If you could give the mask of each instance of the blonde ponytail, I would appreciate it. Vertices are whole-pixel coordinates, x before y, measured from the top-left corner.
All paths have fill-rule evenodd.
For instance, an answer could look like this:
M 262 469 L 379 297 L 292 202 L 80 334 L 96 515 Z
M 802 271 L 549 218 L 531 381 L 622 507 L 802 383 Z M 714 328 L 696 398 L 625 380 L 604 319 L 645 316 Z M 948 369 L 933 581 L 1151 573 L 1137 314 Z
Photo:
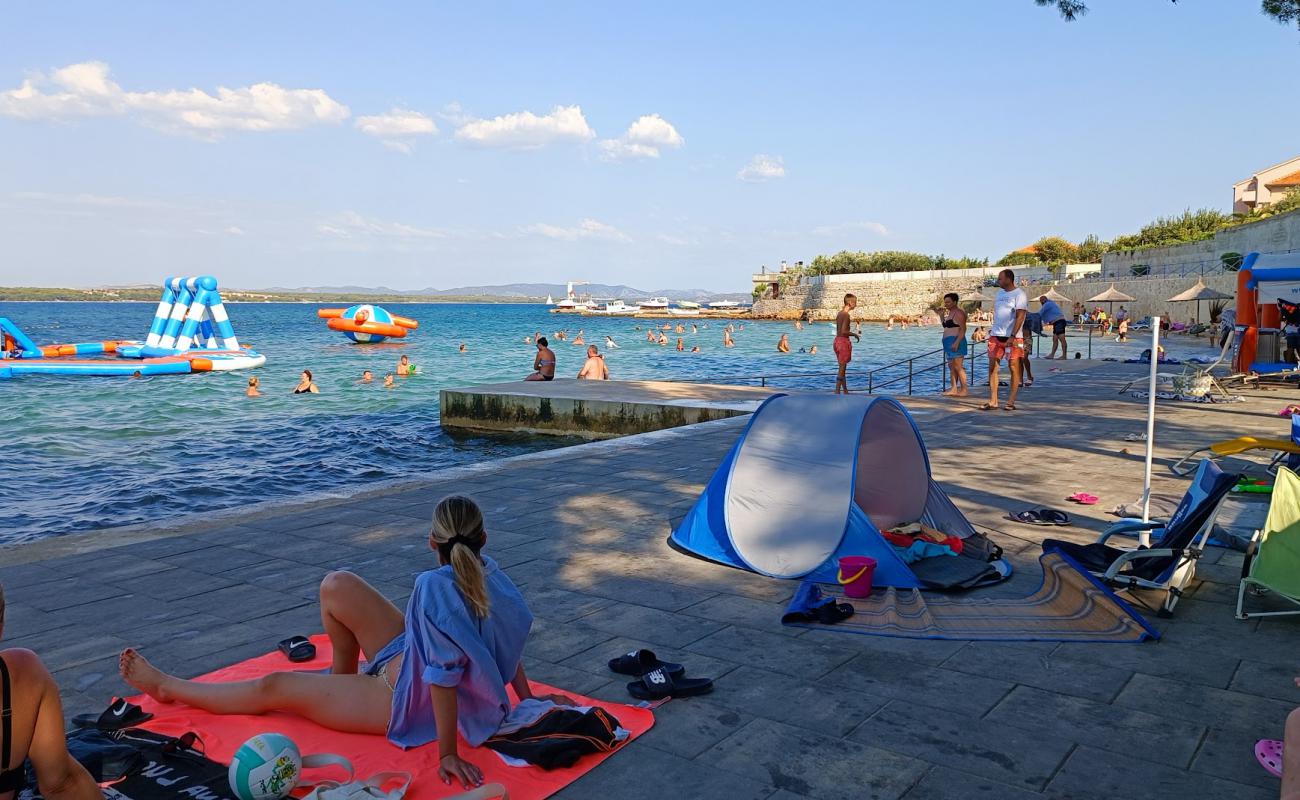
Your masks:
M 454 495 L 443 499 L 435 509 L 431 536 L 444 561 L 452 566 L 456 585 L 473 614 L 481 619 L 489 615 L 490 604 L 480 552 L 486 540 L 482 512 L 473 500 L 463 496 Z

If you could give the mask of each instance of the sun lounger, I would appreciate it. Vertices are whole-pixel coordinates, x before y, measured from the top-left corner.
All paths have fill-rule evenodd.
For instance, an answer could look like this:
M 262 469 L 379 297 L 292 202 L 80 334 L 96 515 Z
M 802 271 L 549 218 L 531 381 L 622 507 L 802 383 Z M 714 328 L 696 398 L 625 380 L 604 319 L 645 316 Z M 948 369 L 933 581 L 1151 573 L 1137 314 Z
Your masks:
M 1254 533 L 1246 552 L 1238 594 L 1236 613 L 1238 620 L 1252 617 L 1300 614 L 1300 478 L 1294 472 L 1284 467 L 1278 470 L 1264 527 Z M 1295 605 L 1294 609 L 1278 611 L 1246 612 L 1244 606 L 1248 589 L 1258 594 L 1266 592 Z
M 1057 549 L 1116 591 L 1146 589 L 1166 591 L 1165 599 L 1158 613 L 1163 617 L 1171 616 L 1178 599 L 1195 574 L 1195 563 L 1206 546 L 1219 506 L 1237 480 L 1237 474 L 1225 472 L 1209 459 L 1203 460 L 1186 493 L 1168 522 L 1144 522 L 1134 519 L 1119 520 L 1103 532 L 1097 542 L 1084 545 L 1050 538 L 1042 543 L 1043 550 Z M 1115 535 L 1135 535 L 1144 529 L 1150 530 L 1154 543 L 1152 547 L 1117 548 L 1107 543 Z
M 1169 467 L 1175 475 L 1184 476 L 1192 470 L 1187 463 L 1207 453 L 1210 459 L 1215 460 L 1228 456 L 1235 456 L 1254 451 L 1273 451 L 1274 453 L 1267 467 L 1269 472 L 1274 472 L 1284 460 L 1293 468 L 1300 464 L 1300 415 L 1292 415 L 1290 440 L 1250 436 L 1245 436 L 1213 443 L 1190 452 Z

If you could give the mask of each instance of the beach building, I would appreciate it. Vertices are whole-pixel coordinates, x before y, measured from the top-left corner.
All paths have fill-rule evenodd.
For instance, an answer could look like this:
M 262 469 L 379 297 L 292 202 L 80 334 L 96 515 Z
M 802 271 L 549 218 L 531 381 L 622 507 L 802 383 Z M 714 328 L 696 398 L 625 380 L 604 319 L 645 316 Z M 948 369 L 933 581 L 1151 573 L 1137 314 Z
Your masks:
M 1259 171 L 1244 180 L 1237 182 L 1233 187 L 1233 212 L 1241 214 L 1248 213 L 1257 208 L 1268 205 L 1293 190 L 1300 188 L 1300 156 L 1291 159 Z

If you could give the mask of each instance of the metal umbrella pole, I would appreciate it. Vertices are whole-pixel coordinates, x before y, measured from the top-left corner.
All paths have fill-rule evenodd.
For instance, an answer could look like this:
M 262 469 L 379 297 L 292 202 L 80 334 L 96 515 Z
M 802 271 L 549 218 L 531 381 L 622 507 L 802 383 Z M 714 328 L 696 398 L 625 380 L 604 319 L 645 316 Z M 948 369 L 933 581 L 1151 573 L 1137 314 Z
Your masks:
M 1142 523 L 1149 523 L 1155 419 L 1157 376 L 1159 357 L 1160 316 L 1152 316 L 1152 340 L 1149 378 L 1145 460 L 1142 502 Z M 1150 533 L 1148 529 L 1144 529 L 1139 532 L 1139 546 L 1150 547 Z

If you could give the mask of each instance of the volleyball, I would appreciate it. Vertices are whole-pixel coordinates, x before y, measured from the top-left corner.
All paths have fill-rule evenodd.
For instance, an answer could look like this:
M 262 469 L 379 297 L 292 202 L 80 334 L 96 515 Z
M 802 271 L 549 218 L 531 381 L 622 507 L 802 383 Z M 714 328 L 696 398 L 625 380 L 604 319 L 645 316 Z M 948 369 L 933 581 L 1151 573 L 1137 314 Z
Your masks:
M 296 744 L 286 736 L 276 733 L 263 733 L 251 738 L 239 747 L 232 758 L 228 774 L 230 788 L 240 800 L 279 800 L 287 796 L 297 785 L 302 768 L 302 756 Z

